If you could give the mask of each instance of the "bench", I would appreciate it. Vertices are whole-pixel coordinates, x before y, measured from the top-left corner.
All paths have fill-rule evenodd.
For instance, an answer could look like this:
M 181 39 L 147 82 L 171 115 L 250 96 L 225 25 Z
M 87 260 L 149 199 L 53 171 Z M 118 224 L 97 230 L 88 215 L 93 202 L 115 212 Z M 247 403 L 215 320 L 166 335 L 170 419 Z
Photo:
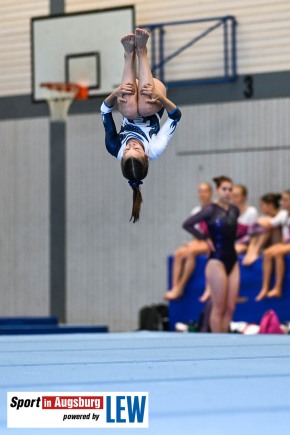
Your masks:
M 239 298 L 233 320 L 259 324 L 263 314 L 269 309 L 273 309 L 277 314 L 281 322 L 285 322 L 290 321 L 290 255 L 285 255 L 286 266 L 283 287 L 283 295 L 280 299 L 274 298 L 266 298 L 259 302 L 255 302 L 255 298 L 261 289 L 262 281 L 262 256 L 251 266 L 242 266 L 241 263 L 243 256 L 239 256 L 239 260 L 241 273 L 241 282 L 239 294 Z M 180 299 L 169 302 L 169 318 L 170 330 L 173 331 L 177 322 L 189 323 L 191 321 L 198 321 L 204 306 L 204 303 L 199 302 L 199 298 L 203 292 L 205 287 L 205 269 L 207 257 L 202 255 L 197 257 L 196 268 L 185 288 L 184 294 Z M 172 272 L 173 256 L 168 256 L 168 288 L 170 289 L 172 285 Z

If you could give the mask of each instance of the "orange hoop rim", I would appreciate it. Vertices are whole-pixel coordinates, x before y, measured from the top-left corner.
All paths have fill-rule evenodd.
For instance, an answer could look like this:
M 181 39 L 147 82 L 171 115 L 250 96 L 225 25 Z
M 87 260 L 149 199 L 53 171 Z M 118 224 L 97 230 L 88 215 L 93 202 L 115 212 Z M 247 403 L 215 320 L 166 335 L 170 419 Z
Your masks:
M 53 82 L 46 82 L 40 84 L 40 87 L 45 88 L 49 90 L 59 92 L 60 98 L 62 93 L 72 93 L 74 94 L 74 98 L 78 100 L 84 100 L 88 98 L 88 86 L 77 83 L 73 83 Z

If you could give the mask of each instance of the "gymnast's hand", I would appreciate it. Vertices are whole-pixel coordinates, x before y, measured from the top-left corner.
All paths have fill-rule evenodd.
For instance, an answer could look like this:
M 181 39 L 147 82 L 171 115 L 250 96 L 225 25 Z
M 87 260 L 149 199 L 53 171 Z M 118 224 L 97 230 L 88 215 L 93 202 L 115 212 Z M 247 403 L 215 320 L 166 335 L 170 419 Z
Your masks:
M 272 228 L 271 222 L 271 218 L 267 216 L 261 216 L 258 220 L 258 224 L 265 228 Z
M 123 103 L 127 103 L 127 99 L 124 97 L 127 95 L 134 95 L 136 90 L 136 89 L 133 84 L 129 83 L 121 83 L 113 92 L 115 97 L 118 101 Z
M 206 241 L 208 245 L 210 252 L 214 252 L 215 250 L 214 244 L 213 244 L 212 240 L 208 238 L 207 240 L 206 238 Z
M 142 95 L 146 95 L 149 97 L 146 101 L 146 103 L 150 103 L 153 104 L 159 101 L 160 95 L 161 94 L 157 93 L 154 86 L 150 84 L 145 84 L 141 89 L 140 94 Z

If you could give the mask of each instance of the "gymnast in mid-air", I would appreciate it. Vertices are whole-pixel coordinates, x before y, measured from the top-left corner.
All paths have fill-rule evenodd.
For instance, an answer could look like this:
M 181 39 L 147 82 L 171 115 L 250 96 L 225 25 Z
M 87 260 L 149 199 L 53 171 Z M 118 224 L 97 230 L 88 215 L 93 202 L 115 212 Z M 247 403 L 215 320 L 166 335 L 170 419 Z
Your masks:
M 174 103 L 167 98 L 165 85 L 157 79 L 153 78 L 147 55 L 147 42 L 150 34 L 145 30 L 137 28 L 134 34 L 129 34 L 120 39 L 124 49 L 124 68 L 121 83 L 102 103 L 101 110 L 105 132 L 105 142 L 108 152 L 121 161 L 122 174 L 126 178 L 133 191 L 133 205 L 130 221 L 136 222 L 139 218 L 142 197 L 140 187 L 143 179 L 147 176 L 149 160 L 157 159 L 163 152 L 172 136 L 181 117 L 181 112 Z M 123 117 L 121 129 L 118 134 L 112 115 L 112 110 L 116 104 L 119 111 Z M 165 108 L 169 118 L 160 127 L 160 121 Z M 135 61 L 136 55 L 138 62 L 138 80 L 135 74 Z

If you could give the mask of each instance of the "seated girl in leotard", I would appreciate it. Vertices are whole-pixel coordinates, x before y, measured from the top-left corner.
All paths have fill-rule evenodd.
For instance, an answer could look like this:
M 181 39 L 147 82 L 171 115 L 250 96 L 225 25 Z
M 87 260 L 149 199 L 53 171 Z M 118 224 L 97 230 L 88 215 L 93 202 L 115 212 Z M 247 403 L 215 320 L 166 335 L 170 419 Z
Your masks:
M 228 332 L 235 308 L 236 304 L 239 286 L 240 278 L 237 254 L 235 248 L 235 242 L 237 234 L 237 224 L 239 213 L 238 208 L 231 203 L 231 197 L 233 185 L 232 180 L 224 176 L 214 178 L 217 188 L 217 201 L 206 206 L 198 213 L 190 217 L 184 222 L 183 227 L 198 239 L 206 240 L 210 249 L 210 253 L 206 268 L 206 278 L 211 291 L 212 307 L 210 318 L 210 326 L 212 332 Z M 195 226 L 199 221 L 204 221 L 207 225 L 209 234 L 209 238 L 198 230 Z
M 268 218 L 268 220 L 264 219 L 264 225 L 268 225 L 269 228 L 273 228 L 274 226 L 279 224 L 282 225 L 282 241 L 278 243 L 274 243 L 263 251 L 263 275 L 262 288 L 256 298 L 256 301 L 260 301 L 266 297 L 271 298 L 278 298 L 282 296 L 282 289 L 285 270 L 285 255 L 290 253 L 290 190 L 283 192 L 281 198 L 281 205 L 282 209 L 279 213 L 278 220 L 276 215 L 275 219 Z M 275 268 L 275 279 L 274 286 L 270 290 L 270 285 L 272 273 L 274 266 Z
M 250 227 L 251 227 L 257 222 L 258 218 L 258 210 L 254 207 L 247 204 L 248 191 L 245 185 L 240 184 L 236 184 L 233 188 L 232 199 L 232 203 L 239 208 L 240 214 L 238 219 L 237 238 L 235 245 L 236 252 L 239 254 L 246 253 L 247 249 L 250 242 L 250 237 L 248 233 Z
M 281 194 L 269 193 L 264 195 L 260 199 L 260 208 L 263 215 L 258 219 L 256 223 L 249 227 L 248 232 L 250 239 L 246 254 L 242 262 L 243 266 L 248 266 L 254 263 L 260 255 L 262 250 L 275 243 L 281 242 L 281 229 L 284 221 L 287 216 L 287 212 L 280 209 L 280 204 Z
M 139 186 L 147 175 L 149 160 L 157 159 L 163 152 L 172 136 L 181 117 L 181 111 L 166 96 L 166 90 L 164 84 L 153 77 L 148 61 L 146 44 L 150 34 L 145 30 L 136 28 L 135 34 L 125 35 L 121 40 L 124 50 L 124 66 L 122 82 L 104 101 L 101 107 L 105 132 L 105 141 L 108 152 L 120 160 L 123 176 L 128 179 L 129 184 L 133 190 L 133 203 L 131 219 L 135 223 L 139 218 L 142 196 Z M 124 116 L 120 132 L 117 133 L 111 111 L 117 102 L 119 112 Z M 160 128 L 160 121 L 165 108 L 169 117 Z M 138 59 L 139 78 L 136 80 L 134 63 L 136 55 Z
M 175 251 L 173 261 L 172 284 L 172 288 L 164 294 L 164 300 L 174 300 L 179 298 L 183 295 L 184 289 L 188 281 L 195 269 L 197 255 L 208 254 L 208 244 L 203 240 L 198 240 L 194 238 L 190 242 L 181 246 Z M 205 206 L 211 202 L 212 192 L 212 186 L 208 183 L 204 182 L 199 185 L 198 190 L 198 194 L 200 202 L 199 206 L 194 207 L 191 213 L 192 216 L 197 213 Z M 202 221 L 196 226 L 202 233 L 208 234 L 206 225 Z M 208 286 L 206 286 L 206 292 L 201 296 L 200 301 L 203 302 L 207 299 L 208 291 Z

